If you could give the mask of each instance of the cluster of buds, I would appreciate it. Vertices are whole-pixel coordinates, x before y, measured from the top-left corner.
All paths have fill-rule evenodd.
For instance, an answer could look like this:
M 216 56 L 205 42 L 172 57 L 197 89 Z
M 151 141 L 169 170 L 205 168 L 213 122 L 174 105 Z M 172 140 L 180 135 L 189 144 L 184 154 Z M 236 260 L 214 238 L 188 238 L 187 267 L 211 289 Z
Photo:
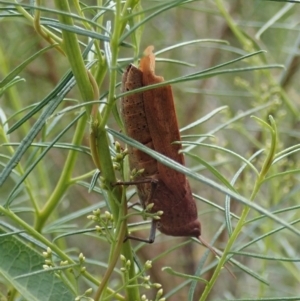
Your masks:
M 115 170 L 121 170 L 122 168 L 123 161 L 125 156 L 128 154 L 128 150 L 127 149 L 123 150 L 119 142 L 117 140 L 114 145 L 115 145 L 115 150 L 116 154 L 114 158 L 113 156 L 112 159 L 113 165 Z
M 80 273 L 84 273 L 86 271 L 86 267 L 84 266 L 86 258 L 85 257 L 83 254 L 84 253 L 80 253 L 78 257 L 80 266 Z
M 95 210 L 93 210 L 93 215 L 88 215 L 87 218 L 101 225 L 111 225 L 113 222 L 113 216 L 110 212 L 106 211 L 105 210 L 104 214 L 101 214 L 101 210 L 99 208 Z
M 100 209 L 95 209 L 97 210 L 94 210 L 92 215 L 88 215 L 87 218 L 98 224 L 95 227 L 96 231 L 101 235 L 105 235 L 107 236 L 109 232 L 108 231 L 109 229 L 113 229 L 113 223 L 114 221 L 113 216 L 110 212 L 106 211 L 102 215 Z
M 142 216 L 144 220 L 148 218 L 150 218 L 154 220 L 160 220 L 160 216 L 164 215 L 163 214 L 163 210 L 162 212 L 161 210 L 154 213 L 151 213 L 153 206 L 154 208 L 154 203 L 149 203 L 151 204 L 148 204 L 142 214 Z
M 125 273 L 129 270 L 131 265 L 131 261 L 130 260 L 126 260 L 125 256 L 121 254 L 120 257 L 122 263 L 122 267 L 120 268 L 121 272 Z
M 154 300 L 155 301 L 164 301 L 167 299 L 165 298 L 161 298 L 161 297 L 163 294 L 163 289 L 159 289 Z M 142 295 L 141 298 L 142 301 L 151 301 L 153 300 L 149 300 L 146 296 L 147 295 Z
M 49 269 L 55 266 L 54 265 L 52 258 L 52 250 L 48 247 L 46 252 L 43 252 L 42 254 L 45 259 L 45 264 L 43 265 L 43 269 Z
M 141 176 L 143 176 L 144 170 L 145 169 L 141 169 L 137 170 L 135 167 L 134 169 L 132 169 L 130 177 L 130 181 L 131 179 L 132 181 Z
M 140 274 L 138 278 L 141 280 L 140 286 L 146 289 L 154 288 L 158 290 L 155 299 L 155 301 L 165 301 L 165 298 L 162 298 L 163 292 L 163 290 L 161 284 L 157 283 L 151 283 L 149 275 L 145 276 L 145 272 L 150 269 L 152 268 L 152 262 L 149 260 L 147 260 L 144 265 L 144 267 Z M 131 281 L 128 277 L 128 273 L 131 266 L 131 261 L 126 259 L 125 256 L 121 255 L 120 257 L 121 259 L 122 265 L 121 269 L 120 269 L 123 274 L 125 281 L 125 282 L 129 283 Z M 142 295 L 140 300 L 149 301 L 151 300 L 147 299 L 146 295 Z

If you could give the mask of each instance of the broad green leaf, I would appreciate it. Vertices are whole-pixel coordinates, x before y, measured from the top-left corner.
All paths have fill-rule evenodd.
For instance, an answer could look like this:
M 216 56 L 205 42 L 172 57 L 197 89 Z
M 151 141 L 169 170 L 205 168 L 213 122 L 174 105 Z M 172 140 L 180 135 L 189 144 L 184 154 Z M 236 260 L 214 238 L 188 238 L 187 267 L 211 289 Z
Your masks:
M 14 287 L 15 287 L 24 298 L 31 301 L 73 301 L 75 296 L 59 277 L 50 270 L 43 271 L 43 265 L 45 261 L 44 257 L 35 250 L 16 237 L 16 235 L 5 235 L 6 233 L 0 228 L 0 272 L 5 279 Z M 20 276 L 27 274 L 24 278 Z

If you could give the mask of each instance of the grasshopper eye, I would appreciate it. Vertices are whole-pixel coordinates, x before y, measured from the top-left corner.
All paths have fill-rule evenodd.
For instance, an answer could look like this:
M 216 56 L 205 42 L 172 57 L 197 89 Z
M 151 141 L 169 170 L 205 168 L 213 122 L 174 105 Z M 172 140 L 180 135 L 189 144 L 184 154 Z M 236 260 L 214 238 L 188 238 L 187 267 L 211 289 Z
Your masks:
M 157 222 L 156 225 L 157 229 L 160 229 L 161 227 L 161 222 Z

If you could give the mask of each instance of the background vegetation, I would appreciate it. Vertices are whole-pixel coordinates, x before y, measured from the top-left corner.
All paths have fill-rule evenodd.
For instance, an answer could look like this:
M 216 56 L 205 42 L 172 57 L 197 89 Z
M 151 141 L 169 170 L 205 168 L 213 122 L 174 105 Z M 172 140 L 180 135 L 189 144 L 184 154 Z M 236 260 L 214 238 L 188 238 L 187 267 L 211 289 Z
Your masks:
M 101 296 L 101 300 L 270 300 L 300 300 L 299 271 L 299 157 L 298 153 L 299 103 L 299 5 L 282 1 L 203 0 L 141 1 L 56 1 L 0 1 L 0 99 L 1 103 L 0 154 L 1 173 L 0 184 L 0 300 L 87 300 Z M 154 45 L 157 59 L 156 73 L 176 82 L 172 85 L 186 157 L 187 169 L 183 169 L 189 178 L 197 203 L 203 238 L 220 251 L 218 260 L 194 239 L 168 237 L 158 233 L 153 245 L 132 241 L 122 242 L 127 230 L 124 217 L 126 210 L 125 188 L 111 188 L 109 183 L 128 178 L 129 174 L 116 140 L 125 148 L 121 134 L 114 138 L 112 129 L 117 132 L 123 129 L 118 116 L 121 73 L 129 63 L 137 63 L 147 45 Z M 131 231 L 142 237 L 148 237 L 149 223 L 143 222 L 140 215 L 127 220 Z M 235 274 L 236 280 L 222 267 L 230 258 L 226 266 Z M 127 198 L 133 195 L 135 189 L 128 187 Z M 135 195 L 130 202 L 138 201 Z

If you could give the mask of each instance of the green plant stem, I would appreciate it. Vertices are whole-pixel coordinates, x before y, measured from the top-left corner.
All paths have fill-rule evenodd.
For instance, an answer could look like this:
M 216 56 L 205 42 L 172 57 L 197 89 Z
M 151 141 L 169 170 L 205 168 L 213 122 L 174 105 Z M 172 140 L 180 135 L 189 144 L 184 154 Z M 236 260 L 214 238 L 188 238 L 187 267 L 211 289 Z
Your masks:
M 63 31 L 63 46 L 71 66 L 75 78 L 82 97 L 84 101 L 92 100 L 94 94 L 81 54 L 76 34 L 69 32 Z M 42 228 L 50 215 L 56 207 L 61 198 L 69 186 L 69 182 L 75 163 L 77 156 L 76 152 L 70 151 L 58 183 L 54 191 L 46 204 L 40 213 L 36 220 L 35 227 L 36 231 L 41 231 Z M 85 126 L 87 121 L 87 114 L 78 122 L 73 141 L 73 145 L 78 145 L 81 143 L 84 133 Z M 58 9 L 65 12 L 70 12 L 68 1 L 62 0 L 56 0 L 55 3 Z M 65 15 L 59 15 L 60 21 L 67 25 L 73 26 L 73 20 L 71 16 Z M 88 112 L 91 110 L 87 107 Z
M 205 301 L 214 285 L 220 273 L 222 268 L 226 264 L 227 256 L 231 250 L 232 247 L 238 237 L 244 226 L 249 212 L 251 208 L 249 206 L 245 206 L 242 212 L 240 219 L 237 224 L 235 229 L 230 237 L 222 256 L 208 284 L 207 284 L 203 293 L 199 300 L 200 301 Z M 269 151 L 263 164 L 260 173 L 255 182 L 255 184 L 250 197 L 250 201 L 254 201 L 255 198 L 271 166 L 275 156 L 275 152 L 277 144 L 277 131 L 275 122 L 272 116 L 269 115 L 270 125 L 263 121 L 257 118 L 255 118 L 259 123 L 270 131 L 271 135 L 271 143 Z
M 63 41 L 57 36 L 47 29 L 45 27 L 41 26 L 39 30 L 42 30 L 44 34 L 46 34 L 49 39 L 45 39 L 52 44 L 54 43 L 52 42 L 60 43 Z M 35 21 L 33 17 L 20 5 L 16 5 L 17 10 L 26 18 L 29 22 L 34 24 Z M 62 53 L 62 50 L 61 50 L 59 45 L 55 46 L 58 50 L 59 51 Z M 18 1 L 15 1 L 15 2 L 19 4 Z M 52 40 L 53 38 L 53 41 Z
M 124 5 L 123 10 L 121 7 L 121 1 L 116 1 L 116 16 L 114 24 L 114 30 L 111 39 L 110 46 L 112 55 L 110 65 L 110 75 L 108 100 L 108 104 L 104 110 L 103 117 L 101 122 L 100 127 L 104 127 L 107 123 L 108 118 L 110 115 L 113 105 L 115 105 L 115 87 L 117 75 L 117 62 L 119 46 L 119 42 L 121 35 L 125 28 L 126 24 L 126 20 L 125 16 L 128 15 L 128 11 L 131 11 L 139 2 L 139 0 L 127 0 Z
M 98 301 L 104 295 L 102 295 L 106 288 L 109 279 L 112 273 L 119 258 L 120 253 L 123 248 L 124 243 L 123 243 L 125 236 L 127 228 L 126 227 L 126 220 L 121 221 L 121 218 L 119 218 L 119 224 L 116 228 L 116 233 L 118 233 L 116 241 L 112 241 L 110 256 L 109 261 L 109 265 L 106 271 L 104 276 L 101 281 L 101 283 L 98 288 L 94 298 L 95 301 Z M 120 211 L 120 215 L 123 216 L 124 214 L 121 209 Z M 125 202 L 123 202 L 127 207 L 127 203 L 124 197 Z M 131 249 L 129 245 L 129 249 L 131 253 Z M 129 242 L 128 241 L 124 244 L 128 244 Z
M 101 170 L 103 177 L 108 185 L 109 186 L 116 181 L 109 148 L 105 127 L 110 110 L 106 108 L 107 116 L 104 123 L 98 112 L 93 107 L 91 131 L 91 148 L 96 166 Z M 83 99 L 86 101 L 93 99 L 96 90 L 92 88 L 83 63 L 76 35 L 69 32 L 63 32 L 64 48 L 66 52 Z M 108 192 L 110 206 L 115 220 L 117 220 L 119 211 L 118 206 L 115 200 L 121 200 L 121 191 L 119 187 L 114 189 L 114 193 Z M 109 267 L 113 270 L 120 253 L 113 244 L 110 253 L 114 255 L 115 260 L 110 260 Z M 63 11 L 69 11 L 69 9 L 67 1 L 56 1 L 56 6 Z M 102 282 L 98 290 L 97 296 L 105 289 L 110 273 L 106 273 L 106 277 Z M 67 16 L 61 16 L 60 19 L 62 23 L 73 26 L 73 20 Z M 116 72 L 115 68 L 112 68 L 110 82 L 114 87 L 116 80 Z M 56 201 L 58 198 L 54 191 L 53 198 L 54 202 L 49 201 L 49 206 L 45 209 L 54 208 L 56 205 Z M 115 64 L 112 66 L 116 66 L 118 50 L 118 47 L 114 47 L 113 57 Z M 57 186 L 57 195 L 60 196 L 62 187 L 59 182 Z M 70 179 L 70 174 L 66 174 L 61 179 Z M 87 110 L 89 116 L 91 110 Z M 64 171 L 68 173 L 66 168 Z M 108 98 L 112 99 L 113 97 Z M 123 240 L 121 242 L 122 245 Z
M 129 8 L 133 9 L 133 8 L 137 2 L 136 1 L 128 0 L 125 3 L 122 10 L 122 0 L 116 0 L 116 11 L 114 23 L 114 30 L 111 39 L 110 47 L 112 52 L 111 62 L 109 64 L 111 68 L 110 73 L 110 81 L 108 99 L 108 104 L 105 109 L 103 116 L 102 124 L 99 125 L 104 127 L 107 121 L 110 112 L 115 104 L 115 90 L 117 74 L 117 62 L 119 46 L 119 42 L 121 35 L 125 28 L 125 21 L 123 20 L 124 10 L 126 15 Z M 126 300 L 139 300 L 140 296 L 139 292 L 139 288 L 136 286 L 138 282 L 135 276 L 134 262 L 130 243 L 128 240 L 126 243 L 122 243 L 122 254 L 132 263 L 130 268 L 128 272 L 129 279 L 133 279 L 132 286 L 126 286 Z M 127 212 L 127 205 L 126 200 L 124 195 L 122 199 L 123 201 L 123 206 L 121 206 L 121 210 L 118 215 L 119 221 L 123 227 L 126 234 L 127 232 L 127 227 L 125 221 L 123 224 L 123 219 Z
M 92 112 L 91 137 L 93 157 L 97 167 L 101 169 L 102 175 L 108 187 L 116 181 L 115 175 L 111 158 L 107 136 L 105 128 L 107 121 L 115 101 L 115 87 L 117 75 L 117 63 L 119 44 L 119 40 L 122 28 L 121 13 L 122 2 L 120 0 L 116 2 L 116 15 L 114 25 L 114 29 L 111 40 L 110 46 L 112 55 L 109 63 L 110 71 L 108 103 L 105 108 L 102 117 L 93 107 Z M 63 31 L 63 47 L 69 60 L 73 72 L 83 99 L 85 101 L 91 100 L 94 94 L 82 60 L 76 35 L 72 33 Z M 68 170 L 73 169 L 74 163 L 67 161 L 65 167 L 69 166 L 70 168 L 65 168 L 56 189 L 53 194 L 43 212 L 42 217 L 55 208 L 64 190 L 62 183 L 70 180 L 70 174 Z M 122 194 L 122 190 L 119 186 L 112 190 L 108 189 L 108 198 L 115 221 L 120 220 L 118 200 L 121 200 Z M 120 253 L 114 244 L 112 244 L 110 254 L 110 266 L 113 268 Z M 55 0 L 56 7 L 65 12 L 69 12 L 69 7 L 67 1 L 61 1 Z M 139 295 L 137 289 L 128 288 L 127 295 L 130 300 L 137 300 Z M 128 254 L 132 262 L 131 248 L 129 243 L 123 244 L 123 240 L 119 246 Z M 61 22 L 68 25 L 73 25 L 73 21 L 71 17 L 64 15 L 59 17 Z M 98 290 L 99 291 L 106 287 L 106 281 L 102 283 Z M 78 123 L 77 129 L 82 129 Z M 87 109 L 88 114 L 92 111 Z M 123 227 L 125 232 L 126 232 L 126 227 Z M 94 151 L 97 147 L 97 152 Z
M 48 31 L 45 31 L 41 25 L 40 23 L 40 19 L 41 11 L 38 9 L 36 9 L 34 17 L 33 22 L 34 27 L 37 33 L 43 38 L 51 45 L 55 45 L 56 43 L 52 38 Z M 54 47 L 63 54 L 65 54 L 64 53 L 61 48 L 58 45 Z M 37 6 L 39 6 L 41 5 L 41 1 L 39 0 L 36 1 Z
M 215 283 L 216 282 L 221 271 L 226 262 L 227 258 L 227 255 L 230 251 L 233 245 L 241 231 L 243 229 L 244 223 L 250 210 L 249 206 L 245 206 L 241 215 L 241 217 L 237 224 L 235 229 L 234 230 L 227 243 L 222 256 L 219 261 L 218 265 L 215 270 L 209 282 L 205 287 L 204 291 L 199 300 L 200 301 L 205 301 L 208 296 Z
M 98 42 L 99 41 L 95 41 L 94 43 L 94 47 L 99 61 L 100 64 L 104 58 L 101 52 L 100 46 Z M 73 0 L 73 5 L 74 5 L 79 16 L 83 18 L 83 19 L 87 19 L 86 18 L 82 10 L 81 9 L 80 5 L 80 1 L 76 0 Z M 92 31 L 94 30 L 92 26 L 87 22 L 83 21 L 83 25 L 86 26 L 84 27 Z M 101 5 L 97 5 L 100 7 L 102 6 L 102 2 Z M 104 17 L 99 18 L 102 20 L 103 18 Z M 101 24 L 100 25 L 101 27 Z
M 40 233 L 42 229 L 47 220 L 57 205 L 68 188 L 70 183 L 71 176 L 76 162 L 77 155 L 77 151 L 70 151 L 67 157 L 66 162 L 64 166 L 61 174 L 57 184 L 52 194 L 37 218 L 35 222 L 35 229 Z M 76 128 L 73 139 L 72 144 L 79 145 L 81 142 L 85 132 L 85 127 L 87 120 L 87 115 L 83 115 L 83 117 L 79 121 Z
M 77 35 L 71 32 L 66 31 L 62 31 L 63 41 L 63 48 L 66 54 L 78 86 L 80 93 L 82 97 L 83 101 L 88 101 L 93 100 L 93 90 L 89 80 L 81 53 L 77 37 Z M 55 0 L 55 4 L 58 9 L 64 12 L 70 13 L 68 1 L 64 0 Z M 66 24 L 64 25 L 74 26 L 72 17 L 68 15 L 63 14 L 59 14 L 58 17 L 61 23 Z M 89 116 L 90 109 L 87 105 L 86 109 Z
M 115 104 L 115 89 L 117 77 L 117 63 L 119 47 L 119 40 L 123 29 L 124 29 L 121 10 L 122 6 L 122 1 L 116 1 L 114 25 L 110 43 L 111 58 L 107 65 L 110 67 L 109 74 L 109 85 L 108 102 L 103 112 L 101 120 L 97 120 L 93 116 L 92 133 L 92 139 L 94 146 L 98 148 L 97 152 L 99 160 L 95 160 L 99 163 L 103 177 L 108 185 L 116 182 L 115 174 L 110 156 L 107 134 L 105 129 L 108 119 L 111 114 L 112 109 Z M 109 261 L 109 266 L 110 268 L 105 275 L 103 280 L 96 293 L 95 300 L 99 299 L 105 289 L 108 280 L 114 267 L 116 264 L 121 252 L 129 260 L 133 263 L 133 260 L 130 242 L 123 243 L 118 237 L 117 244 L 112 243 L 110 250 Z M 119 221 L 122 226 L 121 234 L 124 235 L 127 233 L 127 228 L 123 218 L 125 213 L 120 208 L 122 197 L 122 189 L 119 187 L 115 187 L 112 192 L 108 191 L 110 205 L 112 212 L 115 221 Z M 132 286 L 134 287 L 126 287 L 126 298 L 129 300 L 139 300 L 139 292 L 138 287 Z M 132 267 L 129 271 L 129 278 L 134 279 L 134 284 L 138 284 L 135 278 L 135 272 Z M 102 78 L 101 73 L 98 68 L 98 78 Z M 119 199 L 119 204 L 117 203 Z M 126 201 L 125 204 L 127 206 Z

